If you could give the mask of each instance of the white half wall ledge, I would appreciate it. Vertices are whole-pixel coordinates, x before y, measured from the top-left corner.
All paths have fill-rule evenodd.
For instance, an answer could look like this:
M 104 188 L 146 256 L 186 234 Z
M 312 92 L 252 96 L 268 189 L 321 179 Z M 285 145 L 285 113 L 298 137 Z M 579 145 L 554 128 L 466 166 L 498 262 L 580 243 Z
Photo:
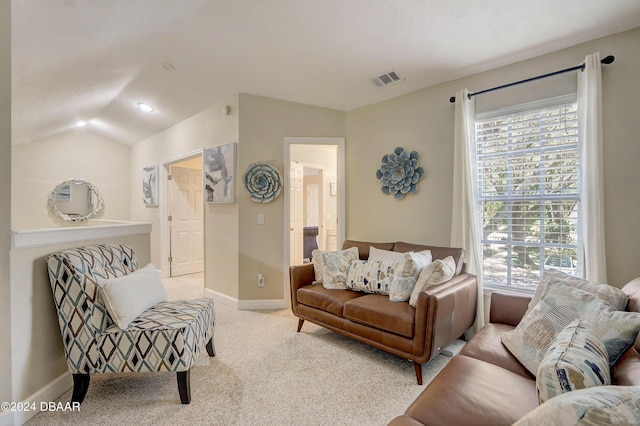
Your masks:
M 10 248 L 13 250 L 44 246 L 57 244 L 61 244 L 106 238 L 114 238 L 124 236 L 151 233 L 152 223 L 109 220 L 101 220 L 86 225 L 54 228 L 27 230 L 15 230 L 11 232 L 11 243 Z
M 284 299 L 267 299 L 245 300 L 239 300 L 224 294 L 205 288 L 204 296 L 212 299 L 215 301 L 238 310 L 271 310 L 288 309 L 289 307 L 287 303 Z
M 70 373 L 65 372 L 22 402 L 25 404 L 36 409 L 34 410 L 26 410 L 0 413 L 0 426 L 7 426 L 22 425 L 28 421 L 40 412 L 42 406 L 55 401 L 63 394 L 73 386 L 73 381 Z

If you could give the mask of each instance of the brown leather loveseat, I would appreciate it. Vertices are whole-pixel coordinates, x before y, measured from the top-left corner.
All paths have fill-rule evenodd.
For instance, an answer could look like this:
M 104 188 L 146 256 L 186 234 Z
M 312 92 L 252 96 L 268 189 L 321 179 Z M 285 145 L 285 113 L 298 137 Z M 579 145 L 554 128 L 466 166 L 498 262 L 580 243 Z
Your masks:
M 315 278 L 313 263 L 290 267 L 292 311 L 299 319 L 298 332 L 307 320 L 349 337 L 404 358 L 413 362 L 418 384 L 422 384 L 422 365 L 440 353 L 442 349 L 458 338 L 474 323 L 477 299 L 477 284 L 475 276 L 463 272 L 464 250 L 455 248 L 437 247 L 400 242 L 392 243 L 371 243 L 346 240 L 343 244 L 343 249 L 358 247 L 360 259 L 368 259 L 370 246 L 385 250 L 400 252 L 431 250 L 433 260 L 452 256 L 456 262 L 456 274 L 447 282 L 427 289 L 419 295 L 415 309 L 406 302 L 391 302 L 386 295 L 370 294 L 348 290 L 325 289 L 320 283 L 313 284 Z
M 442 425 L 511 425 L 538 406 L 535 377 L 513 356 L 501 342 L 501 335 L 513 329 L 519 324 L 527 309 L 530 298 L 519 296 L 494 293 L 491 298 L 490 323 L 484 326 L 428 385 L 402 416 L 396 418 L 389 424 L 395 426 Z M 634 343 L 618 360 L 611 370 L 612 385 L 627 386 L 640 386 L 640 337 L 639 333 Z M 621 289 L 628 295 L 627 311 L 640 313 L 640 278 L 636 278 Z

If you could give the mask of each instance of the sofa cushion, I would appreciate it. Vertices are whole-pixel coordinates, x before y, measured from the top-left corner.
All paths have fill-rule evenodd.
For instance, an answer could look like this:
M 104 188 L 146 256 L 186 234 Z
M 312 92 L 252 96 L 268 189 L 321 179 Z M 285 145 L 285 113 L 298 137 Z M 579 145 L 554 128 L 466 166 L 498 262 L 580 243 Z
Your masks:
M 527 378 L 536 379 L 517 359 L 504 345 L 501 341 L 501 335 L 514 329 L 514 326 L 496 323 L 488 323 L 480 330 L 465 345 L 459 354 L 482 360 L 495 365 Z
M 558 333 L 573 321 L 578 318 L 586 320 L 589 324 L 603 340 L 608 353 L 610 368 L 614 365 L 617 360 L 634 341 L 640 329 L 640 313 L 619 311 L 613 310 L 612 306 L 593 294 L 568 285 L 560 281 L 550 281 L 542 295 L 541 300 L 513 331 L 503 334 L 502 341 L 505 345 L 532 374 L 536 373 L 541 360 Z
M 598 386 L 610 385 L 611 381 L 607 353 L 604 343 L 592 328 L 588 326 L 584 320 L 576 320 L 560 332 L 544 356 L 538 368 L 536 376 L 536 385 L 540 404 L 544 403 L 554 397 L 567 392 Z
M 391 302 L 388 297 L 382 295 L 371 294 L 347 301 L 344 303 L 344 317 L 352 321 L 365 325 L 404 336 L 409 338 L 413 338 L 415 309 L 411 307 L 406 303 L 399 303 Z
M 510 425 L 535 408 L 538 404 L 534 381 L 487 362 L 460 355 L 452 358 L 447 365 L 429 384 L 407 410 L 405 414 L 426 425 Z
M 566 426 L 583 425 L 640 425 L 640 387 L 601 386 L 593 388 L 579 390 L 558 396 L 543 404 L 520 419 L 514 426 L 527 426 L 550 425 Z
M 318 283 L 299 288 L 297 292 L 297 299 L 299 303 L 325 311 L 333 314 L 342 317 L 345 302 L 359 297 L 364 294 L 348 290 L 330 289 L 324 288 L 322 284 Z

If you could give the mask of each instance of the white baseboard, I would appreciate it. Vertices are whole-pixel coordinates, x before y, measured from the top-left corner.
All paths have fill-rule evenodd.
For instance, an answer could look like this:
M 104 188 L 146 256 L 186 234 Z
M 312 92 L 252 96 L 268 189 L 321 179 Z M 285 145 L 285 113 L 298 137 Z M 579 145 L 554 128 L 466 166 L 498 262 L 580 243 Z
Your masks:
M 286 301 L 282 299 L 269 299 L 247 300 L 239 300 L 218 292 L 205 288 L 205 297 L 211 298 L 220 303 L 238 310 L 258 310 L 281 309 L 285 309 L 288 307 Z
M 30 396 L 23 402 L 29 405 L 35 405 L 36 411 L 20 411 L 4 413 L 4 415 L 0 415 L 0 426 L 17 426 L 22 425 L 28 421 L 40 412 L 41 403 L 53 402 L 74 385 L 70 373 L 64 373 L 42 388 Z

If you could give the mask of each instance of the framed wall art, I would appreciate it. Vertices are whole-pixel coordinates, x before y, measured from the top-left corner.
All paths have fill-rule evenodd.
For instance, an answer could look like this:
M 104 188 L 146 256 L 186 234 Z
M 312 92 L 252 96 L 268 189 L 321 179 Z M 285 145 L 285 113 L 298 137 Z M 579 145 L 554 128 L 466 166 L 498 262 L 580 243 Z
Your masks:
M 235 203 L 235 192 L 236 180 L 235 176 L 236 160 L 236 142 L 205 149 L 203 155 L 204 188 L 205 200 L 208 203 Z
M 143 200 L 145 205 L 150 206 L 158 206 L 158 165 L 151 165 L 143 168 L 142 189 L 143 187 Z

